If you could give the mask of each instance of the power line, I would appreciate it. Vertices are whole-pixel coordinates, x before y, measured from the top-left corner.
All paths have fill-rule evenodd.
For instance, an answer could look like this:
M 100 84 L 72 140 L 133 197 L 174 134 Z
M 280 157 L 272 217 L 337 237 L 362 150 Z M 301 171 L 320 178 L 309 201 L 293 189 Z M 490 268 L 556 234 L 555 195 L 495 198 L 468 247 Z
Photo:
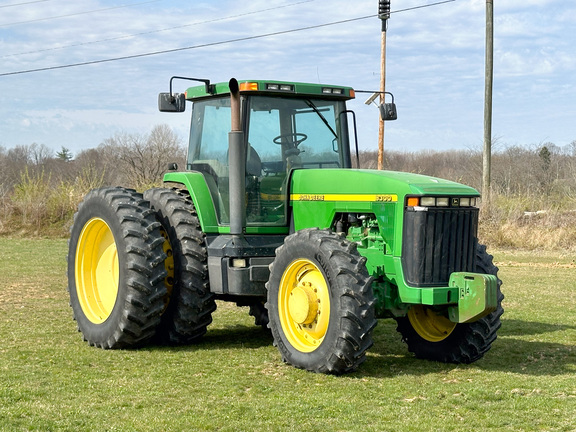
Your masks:
M 309 30 L 363 20 L 376 17 L 377 14 L 353 18 L 327 23 L 268 33 L 243 37 L 222 41 L 205 43 L 191 46 L 151 52 L 112 58 L 56 66 L 33 69 L 4 73 L 0 73 L 0 77 L 7 76 L 61 69 L 98 64 L 109 62 L 125 60 L 183 51 L 233 43 L 246 41 Z M 395 11 L 391 13 L 397 13 L 439 5 L 456 1 L 457 0 L 445 0 L 439 2 Z
M 37 22 L 69 17 L 88 14 L 105 11 L 134 6 L 152 3 L 157 2 L 163 0 L 150 0 L 144 2 L 122 5 L 106 8 L 95 10 L 80 12 L 64 15 L 49 17 L 41 18 L 30 20 L 10 23 L 0 24 L 0 27 L 5 27 L 17 25 Z M 7 5 L 10 6 L 15 6 L 13 5 Z M 21 4 L 26 4 L 25 2 Z
M 174 30 L 189 27 L 226 20 L 238 18 L 259 13 L 280 9 L 315 1 L 317 0 L 303 0 L 295 3 L 273 7 L 256 11 L 249 12 L 223 17 L 177 26 L 143 32 L 125 35 L 104 39 L 94 41 L 90 41 L 67 45 L 31 51 L 26 52 L 2 55 L 1 58 L 32 54 L 69 48 L 107 42 L 134 37 Z M 50 1 L 48 0 L 39 0 L 42 1 Z
M 0 74 L 0 77 L 5 76 L 21 74 L 44 71 L 61 69 L 94 64 L 138 58 L 195 49 L 251 40 L 291 33 L 344 23 L 361 20 L 374 17 L 374 15 L 355 18 L 334 22 L 288 30 L 274 32 L 263 34 L 231 39 L 223 41 L 213 42 L 191 46 L 165 50 L 132 55 L 98 60 L 64 65 L 40 68 Z
M 23 2 L 21 3 L 17 3 L 5 5 L 0 5 L 0 8 L 5 8 L 9 7 L 25 5 L 30 4 L 43 2 L 50 1 L 52 0 L 35 0 L 33 1 Z

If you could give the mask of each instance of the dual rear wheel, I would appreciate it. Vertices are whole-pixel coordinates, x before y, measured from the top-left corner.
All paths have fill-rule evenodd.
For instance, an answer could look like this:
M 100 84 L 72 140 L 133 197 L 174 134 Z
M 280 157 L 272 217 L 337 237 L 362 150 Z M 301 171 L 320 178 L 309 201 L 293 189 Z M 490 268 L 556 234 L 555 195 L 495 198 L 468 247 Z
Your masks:
M 90 191 L 80 205 L 71 230 L 68 259 L 68 288 L 74 317 L 86 341 L 93 345 L 104 348 L 122 348 L 138 346 L 154 338 L 161 343 L 193 343 L 204 334 L 216 307 L 213 296 L 209 290 L 204 239 L 192 203 L 186 195 L 174 190 L 154 189 L 147 191 L 144 196 L 132 190 L 121 188 L 103 188 Z

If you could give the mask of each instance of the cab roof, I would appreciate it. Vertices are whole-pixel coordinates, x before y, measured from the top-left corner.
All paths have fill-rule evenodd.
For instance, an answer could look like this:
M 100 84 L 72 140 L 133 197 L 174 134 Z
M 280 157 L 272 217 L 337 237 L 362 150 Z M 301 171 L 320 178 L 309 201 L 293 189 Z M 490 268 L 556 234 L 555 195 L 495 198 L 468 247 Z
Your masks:
M 240 94 L 276 95 L 289 96 L 305 96 L 319 98 L 342 100 L 347 100 L 355 98 L 354 90 L 350 87 L 319 84 L 293 82 L 262 80 L 238 80 L 239 86 Z M 199 99 L 230 94 L 229 82 L 223 82 L 208 86 L 204 85 L 189 87 L 186 92 L 186 99 L 193 101 Z

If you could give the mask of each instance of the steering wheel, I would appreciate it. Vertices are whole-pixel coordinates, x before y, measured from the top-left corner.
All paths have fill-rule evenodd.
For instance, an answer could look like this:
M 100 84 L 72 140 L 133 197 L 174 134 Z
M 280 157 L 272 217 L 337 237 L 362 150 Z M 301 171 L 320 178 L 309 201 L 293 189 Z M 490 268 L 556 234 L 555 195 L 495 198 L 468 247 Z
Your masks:
M 273 139 L 273 142 L 278 145 L 279 145 L 283 144 L 282 140 L 286 139 L 287 140 L 289 144 L 293 144 L 295 148 L 296 147 L 301 143 L 307 139 L 308 137 L 306 134 L 302 133 L 291 133 L 287 134 L 283 134 L 278 136 Z

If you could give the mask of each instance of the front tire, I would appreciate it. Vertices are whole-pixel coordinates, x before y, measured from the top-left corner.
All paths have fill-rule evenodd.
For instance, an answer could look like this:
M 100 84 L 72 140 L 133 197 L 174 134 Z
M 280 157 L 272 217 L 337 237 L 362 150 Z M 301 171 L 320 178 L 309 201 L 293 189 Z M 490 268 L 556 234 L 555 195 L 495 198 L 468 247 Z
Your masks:
M 167 256 L 165 263 L 168 274 L 165 283 L 168 293 L 165 299 L 165 308 L 157 334 L 159 342 L 170 344 L 189 344 L 197 341 L 207 332 L 207 327 L 212 321 L 212 313 L 216 308 L 214 296 L 210 291 L 207 264 L 207 256 L 204 234 L 201 229 L 194 206 L 188 194 L 177 189 L 155 188 L 146 191 L 143 195 L 155 212 L 165 239 L 164 246 Z
M 360 256 L 355 245 L 331 231 L 312 228 L 299 231 L 287 237 L 283 245 L 276 250 L 276 258 L 272 264 L 270 278 L 267 284 L 268 296 L 266 307 L 269 313 L 269 327 L 284 361 L 297 367 L 316 372 L 338 374 L 354 371 L 366 359 L 365 354 L 372 345 L 372 331 L 377 322 L 374 316 L 374 299 L 371 286 L 372 280 L 365 266 L 366 259 Z
M 501 325 L 500 318 L 504 311 L 501 304 L 504 297 L 500 289 L 502 280 L 498 279 L 498 301 L 497 310 L 473 323 L 453 323 L 443 314 L 436 311 L 429 307 L 421 305 L 413 306 L 408 312 L 407 316 L 396 319 L 398 325 L 397 330 L 402 336 L 403 341 L 407 344 L 409 351 L 419 358 L 449 363 L 472 363 L 483 357 L 497 337 L 497 332 Z M 479 245 L 476 254 L 476 273 L 497 275 L 498 269 L 493 263 L 493 257 L 487 253 L 485 245 Z
M 141 345 L 152 337 L 159 322 L 163 305 L 162 298 L 167 294 L 163 282 L 165 274 L 163 263 L 165 256 L 162 249 L 163 240 L 159 231 L 160 226 L 142 196 L 134 191 L 117 187 L 96 189 L 88 193 L 75 214 L 69 243 L 68 264 L 68 289 L 74 318 L 86 341 L 101 348 L 123 348 Z

